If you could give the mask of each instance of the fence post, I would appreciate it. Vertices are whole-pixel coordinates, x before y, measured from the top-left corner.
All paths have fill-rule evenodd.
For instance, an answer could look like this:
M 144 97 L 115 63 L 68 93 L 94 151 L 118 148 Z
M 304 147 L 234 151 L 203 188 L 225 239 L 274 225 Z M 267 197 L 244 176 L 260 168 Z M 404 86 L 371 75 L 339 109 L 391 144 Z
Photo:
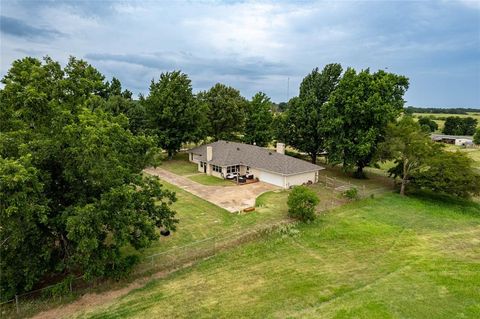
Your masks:
M 16 309 L 16 313 L 18 314 L 20 313 L 19 306 L 18 296 L 19 295 L 15 294 L 15 299 Z

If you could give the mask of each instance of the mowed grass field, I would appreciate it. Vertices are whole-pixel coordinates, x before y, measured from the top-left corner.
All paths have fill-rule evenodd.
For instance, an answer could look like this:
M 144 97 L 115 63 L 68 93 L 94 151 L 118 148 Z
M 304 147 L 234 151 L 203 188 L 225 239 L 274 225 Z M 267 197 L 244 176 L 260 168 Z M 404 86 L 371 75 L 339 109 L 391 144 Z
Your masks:
M 159 167 L 169 171 L 178 175 L 185 176 L 191 175 L 199 173 L 197 165 L 188 161 L 188 153 L 181 152 L 176 154 L 171 160 L 167 159 L 164 159 Z
M 187 177 L 190 179 L 198 183 L 209 186 L 233 186 L 236 184 L 232 181 L 228 180 L 219 178 L 214 176 L 211 176 L 201 173 Z
M 480 318 L 480 206 L 467 203 L 442 202 L 418 198 L 403 198 L 393 193 L 380 197 L 351 203 L 323 215 L 311 224 L 299 224 L 292 228 L 285 228 L 257 241 L 221 253 L 190 268 L 179 271 L 164 279 L 155 280 L 112 303 L 75 314 L 76 318 L 449 318 Z

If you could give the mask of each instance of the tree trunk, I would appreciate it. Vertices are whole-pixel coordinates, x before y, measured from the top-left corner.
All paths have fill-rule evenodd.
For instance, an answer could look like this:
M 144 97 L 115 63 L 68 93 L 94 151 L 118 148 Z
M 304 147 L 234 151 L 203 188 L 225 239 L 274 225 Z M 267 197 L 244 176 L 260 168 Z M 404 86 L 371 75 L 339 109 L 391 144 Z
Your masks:
M 400 191 L 400 195 L 404 196 L 405 194 L 405 190 L 406 180 L 404 179 L 402 179 L 401 187 Z
M 365 179 L 366 177 L 363 170 L 364 167 L 363 164 L 361 164 L 357 166 L 357 169 L 355 173 L 354 172 L 354 177 L 360 179 Z
M 171 160 L 173 159 L 174 152 L 172 150 L 168 150 L 168 159 Z
M 310 155 L 311 159 L 311 162 L 314 164 L 316 164 L 317 158 L 317 154 L 315 153 L 311 153 Z
M 406 185 L 408 178 L 407 167 L 408 169 L 408 160 L 404 158 L 403 163 L 402 181 L 401 184 L 400 195 L 404 196 L 405 195 L 405 191 Z

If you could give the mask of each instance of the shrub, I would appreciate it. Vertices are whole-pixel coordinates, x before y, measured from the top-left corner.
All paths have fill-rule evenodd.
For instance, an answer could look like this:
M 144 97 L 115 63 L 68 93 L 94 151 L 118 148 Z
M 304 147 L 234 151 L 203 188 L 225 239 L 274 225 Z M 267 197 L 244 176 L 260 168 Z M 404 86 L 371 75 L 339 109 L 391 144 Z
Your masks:
M 347 190 L 343 193 L 343 196 L 351 200 L 355 200 L 358 199 L 358 189 L 355 187 L 353 187 Z
M 474 136 L 473 142 L 478 145 L 480 145 L 480 126 L 479 129 L 478 127 Z
M 472 165 L 474 160 L 468 158 L 465 154 L 458 151 L 452 152 L 440 151 L 428 160 L 426 168 L 413 174 L 413 185 L 420 190 L 428 191 L 439 194 L 447 194 L 454 196 L 467 198 L 471 196 L 480 194 L 480 176 Z
M 295 186 L 292 190 L 288 197 L 288 212 L 289 216 L 305 222 L 307 221 L 311 221 L 315 219 L 315 208 L 319 201 L 318 196 L 310 189 L 304 186 Z

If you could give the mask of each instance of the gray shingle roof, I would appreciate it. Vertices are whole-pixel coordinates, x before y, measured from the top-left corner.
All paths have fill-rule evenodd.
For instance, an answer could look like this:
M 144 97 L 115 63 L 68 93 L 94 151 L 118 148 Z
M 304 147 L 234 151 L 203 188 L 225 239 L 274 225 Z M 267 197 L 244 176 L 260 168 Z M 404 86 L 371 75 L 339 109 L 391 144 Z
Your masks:
M 431 134 L 431 138 L 435 140 L 446 139 L 466 139 L 473 140 L 473 136 L 467 136 L 453 135 L 435 134 Z
M 206 163 L 206 146 L 212 146 L 212 160 L 208 163 L 220 166 L 245 165 L 253 168 L 285 175 L 292 175 L 307 172 L 317 171 L 325 168 L 299 159 L 257 146 L 221 140 L 210 144 L 206 144 L 189 150 L 189 152 L 201 156 Z

